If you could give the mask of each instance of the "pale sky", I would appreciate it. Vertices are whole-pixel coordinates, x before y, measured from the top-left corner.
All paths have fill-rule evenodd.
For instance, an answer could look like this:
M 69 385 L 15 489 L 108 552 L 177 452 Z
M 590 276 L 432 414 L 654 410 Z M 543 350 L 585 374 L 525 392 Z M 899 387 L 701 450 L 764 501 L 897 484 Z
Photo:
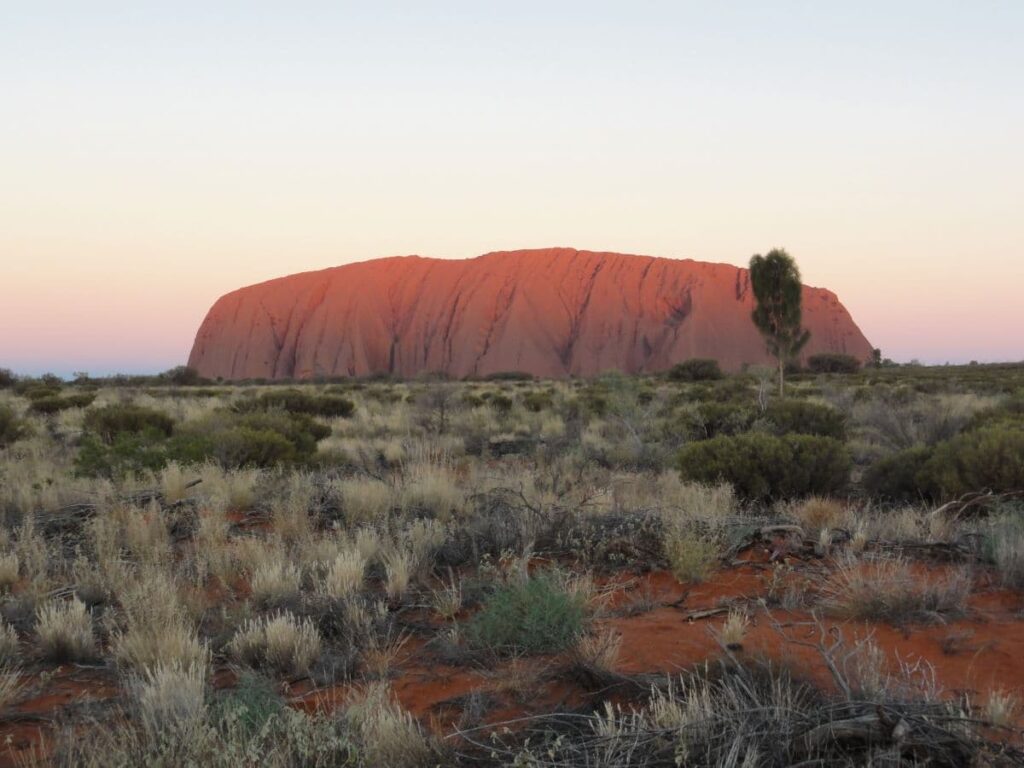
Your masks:
M 890 358 L 934 362 L 1024 358 L 1024 2 L 539 2 L 277 3 L 0 1 L 0 366 L 27 373 L 158 371 L 184 362 L 206 309 L 225 291 L 281 275 L 399 253 L 462 258 L 500 249 L 563 246 L 746 264 L 752 254 L 783 245 L 798 259 L 806 282 L 835 290 L 872 343 Z

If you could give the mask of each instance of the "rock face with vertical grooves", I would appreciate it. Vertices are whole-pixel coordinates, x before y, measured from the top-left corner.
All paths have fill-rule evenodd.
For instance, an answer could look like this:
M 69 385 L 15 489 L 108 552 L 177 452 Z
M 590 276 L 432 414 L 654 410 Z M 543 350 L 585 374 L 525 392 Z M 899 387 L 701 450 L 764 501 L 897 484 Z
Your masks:
M 445 260 L 413 256 L 385 258 L 293 275 L 238 289 L 220 298 L 209 311 L 196 336 L 188 364 L 205 377 L 229 379 L 358 376 L 386 373 L 409 378 L 423 372 L 442 372 L 452 377 L 483 376 L 496 372 L 519 371 L 543 377 L 590 376 L 614 369 L 626 373 L 658 372 L 691 357 L 716 358 L 725 370 L 770 362 L 763 340 L 751 321 L 753 302 L 748 270 L 724 264 L 556 248 L 492 253 L 469 260 Z M 803 355 L 825 352 L 847 353 L 863 361 L 871 356 L 871 345 L 833 292 L 804 286 L 804 325 L 813 333 Z

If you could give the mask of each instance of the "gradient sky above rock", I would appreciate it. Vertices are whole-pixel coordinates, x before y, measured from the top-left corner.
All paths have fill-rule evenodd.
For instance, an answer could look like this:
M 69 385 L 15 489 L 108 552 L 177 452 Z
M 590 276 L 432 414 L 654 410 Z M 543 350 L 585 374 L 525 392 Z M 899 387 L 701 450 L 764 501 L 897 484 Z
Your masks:
M 752 253 L 782 245 L 798 258 L 806 282 L 836 291 L 870 340 L 895 360 L 1024 360 L 1024 147 L 1024 3 L 758 3 L 53 3 L 43 1 L 0 6 L 0 365 L 20 371 L 157 371 L 185 361 L 202 316 L 218 296 L 234 288 L 281 275 L 393 254 L 470 257 L 490 250 L 564 246 L 745 264 Z

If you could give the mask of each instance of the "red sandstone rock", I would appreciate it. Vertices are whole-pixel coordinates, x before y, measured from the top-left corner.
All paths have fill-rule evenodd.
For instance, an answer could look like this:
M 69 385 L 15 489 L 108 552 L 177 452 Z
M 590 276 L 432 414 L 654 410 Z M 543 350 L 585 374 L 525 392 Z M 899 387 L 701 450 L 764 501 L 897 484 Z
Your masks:
M 722 264 L 557 248 L 493 253 L 465 261 L 413 257 L 385 258 L 280 278 L 230 292 L 212 306 L 197 334 L 188 364 L 204 376 L 229 379 L 367 375 L 381 372 L 410 377 L 422 372 L 443 372 L 453 377 L 480 376 L 501 371 L 520 371 L 546 377 L 587 376 L 611 370 L 631 373 L 660 371 L 691 357 L 715 357 L 726 371 L 770 361 L 764 342 L 750 319 L 753 303 L 747 270 Z M 824 289 L 804 287 L 804 325 L 813 333 L 804 355 L 834 351 L 867 360 L 872 348 L 834 293 Z

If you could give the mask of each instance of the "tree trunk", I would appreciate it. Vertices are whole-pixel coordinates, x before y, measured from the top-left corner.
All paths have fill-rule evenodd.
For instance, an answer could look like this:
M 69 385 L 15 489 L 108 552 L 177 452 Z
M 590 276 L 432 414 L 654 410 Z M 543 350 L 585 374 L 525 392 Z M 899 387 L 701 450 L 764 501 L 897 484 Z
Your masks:
M 780 398 L 784 398 L 784 360 L 781 356 L 778 358 L 779 366 L 779 394 Z

